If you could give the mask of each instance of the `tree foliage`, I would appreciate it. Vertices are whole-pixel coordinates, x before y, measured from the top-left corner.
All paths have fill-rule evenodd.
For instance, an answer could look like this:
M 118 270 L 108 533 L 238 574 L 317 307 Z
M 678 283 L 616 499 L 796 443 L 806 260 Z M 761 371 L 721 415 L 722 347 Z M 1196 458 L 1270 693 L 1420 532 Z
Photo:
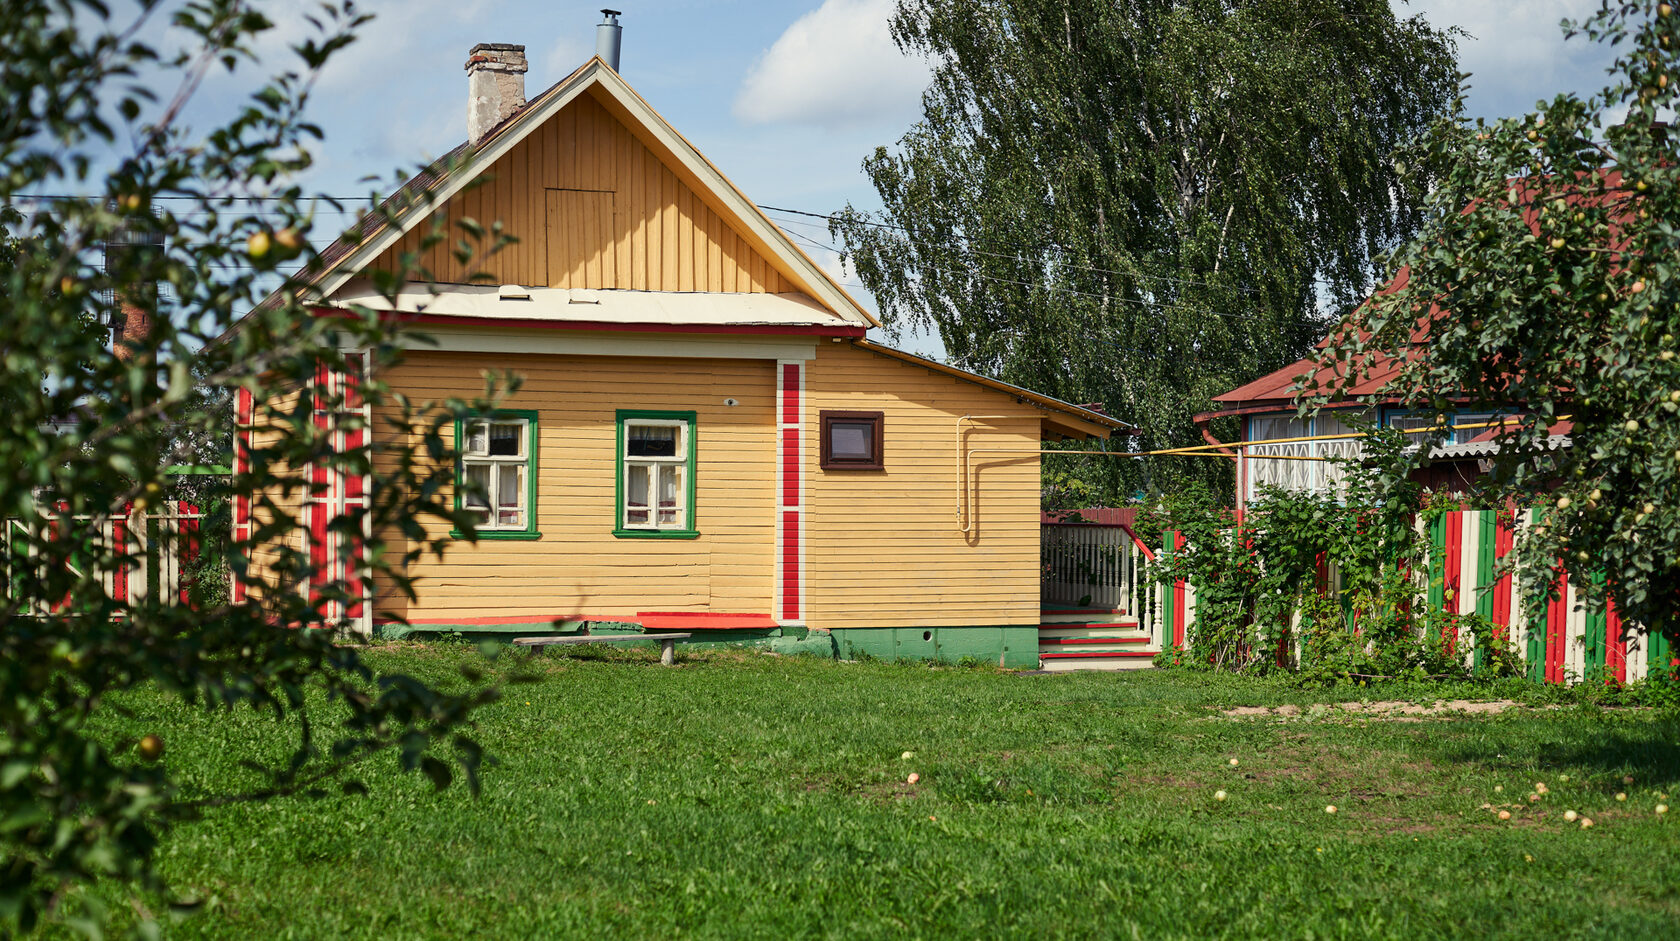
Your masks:
M 864 165 L 886 208 L 879 214 L 847 211 L 832 225 L 891 328 L 936 330 L 952 362 L 1080 402 L 1103 401 L 1113 414 L 1140 424 L 1148 449 L 1200 443 L 1190 417 L 1208 407 L 1209 397 L 1299 358 L 1323 333 L 1323 304 L 1348 305 L 1364 297 L 1372 283 L 1373 259 L 1414 231 L 1428 178 L 1396 172 L 1391 153 L 1450 109 L 1458 81 L 1453 40 L 1418 17 L 1397 19 L 1386 0 L 1003 0 L 903 0 L 891 25 L 898 45 L 935 63 L 922 117 L 891 150 L 880 148 Z M 1158 478 L 1228 476 L 1225 463 L 1179 458 L 1153 464 Z M 1132 489 L 1140 462 L 1126 461 L 1124 472 Z
M 1608 594 L 1629 621 L 1675 636 L 1680 624 L 1680 345 L 1680 157 L 1670 125 L 1680 73 L 1680 17 L 1668 3 L 1606 3 L 1599 13 L 1565 31 L 1621 49 L 1607 86 L 1593 96 L 1559 95 L 1528 115 L 1492 122 L 1443 121 L 1420 145 L 1420 159 L 1443 166 L 1422 232 L 1394 260 L 1408 275 L 1401 288 L 1356 311 L 1327 354 L 1351 376 L 1362 375 L 1379 356 L 1399 361 L 1402 369 L 1385 390 L 1419 409 L 1485 411 L 1521 416 L 1499 430 L 1495 479 L 1517 493 L 1537 494 L 1555 486 L 1548 519 L 1518 546 L 1517 561 L 1534 595 L 1550 592 L 1556 567 L 1568 569 L 1573 584 L 1599 600 Z M 1571 422 L 1572 447 L 1548 450 L 1548 435 L 1563 419 Z M 1335 389 L 1307 389 L 1320 397 Z
M 275 270 L 287 255 L 314 267 L 313 210 L 293 178 L 309 166 L 319 131 L 302 116 L 314 76 L 366 20 L 347 2 L 311 8 L 315 30 L 292 46 L 299 65 L 268 80 L 223 123 L 198 133 L 181 124 L 182 110 L 205 81 L 235 81 L 252 70 L 254 41 L 273 24 L 242 0 L 141 5 L 136 22 L 112 22 L 103 4 L 73 0 L 13 0 L 0 15 L 0 85 L 8 103 L 0 128 L 0 194 L 12 232 L 0 261 L 0 548 L 0 935 L 50 915 L 97 924 L 100 881 L 153 886 L 152 855 L 168 824 L 227 802 L 359 786 L 343 774 L 362 760 L 386 751 L 442 788 L 461 770 L 475 790 L 480 750 L 468 733 L 472 710 L 494 695 L 471 677 L 450 693 L 400 675 L 377 675 L 331 630 L 327 605 L 360 595 L 380 572 L 401 589 L 405 562 L 442 547 L 426 541 L 417 521 L 430 514 L 472 534 L 472 521 L 449 506 L 448 426 L 452 415 L 493 407 L 494 397 L 429 407 L 393 396 L 376 380 L 400 347 L 397 335 L 368 310 L 329 320 L 311 315 L 307 279 Z M 156 505 L 171 494 L 170 466 L 232 444 L 231 396 L 241 388 L 254 394 L 256 423 L 272 432 L 254 446 L 249 471 L 212 483 L 197 499 L 225 504 L 238 494 L 261 494 L 252 538 L 208 540 L 233 581 L 260 593 L 262 604 L 203 598 L 197 610 L 158 596 L 136 602 L 113 587 L 112 573 L 137 563 L 133 542 L 104 537 L 110 517 Z M 113 737 L 103 716 L 122 709 L 123 692 L 148 683 L 209 710 L 252 709 L 284 720 L 294 736 L 290 755 L 249 754 L 247 785 L 182 783 L 171 775 L 164 741 Z M 297 545 L 300 469 L 314 463 L 357 475 L 375 468 L 369 505 L 330 520 L 329 539 L 356 539 L 368 531 L 367 570 L 320 582 L 315 561 L 294 548 L 277 550 L 263 579 L 249 563 L 255 546 Z M 394 419 L 376 445 L 338 449 L 311 416 L 312 405 L 357 424 L 343 391 L 296 397 L 318 367 L 345 368 L 345 349 L 371 350 L 373 373 L 358 392 Z M 152 311 L 152 330 L 115 350 L 107 330 L 126 302 Z M 156 236 L 156 250 L 116 252 L 107 271 L 98 247 L 114 239 Z M 167 16 L 180 50 L 156 50 L 134 38 Z M 379 278 L 393 293 L 404 272 Z

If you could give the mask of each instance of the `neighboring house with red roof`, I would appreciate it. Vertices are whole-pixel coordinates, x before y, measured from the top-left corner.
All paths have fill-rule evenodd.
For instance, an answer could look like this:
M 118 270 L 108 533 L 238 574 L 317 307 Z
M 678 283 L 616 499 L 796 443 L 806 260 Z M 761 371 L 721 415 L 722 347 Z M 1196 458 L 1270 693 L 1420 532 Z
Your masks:
M 1412 478 L 1437 491 L 1465 491 L 1490 470 L 1498 429 L 1484 426 L 1499 415 L 1521 412 L 1520 402 L 1500 412 L 1463 408 L 1418 410 L 1408 407 L 1392 384 L 1401 374 L 1400 364 L 1386 353 L 1372 353 L 1364 360 L 1358 380 L 1343 388 L 1345 366 L 1329 362 L 1323 354 L 1332 339 L 1327 336 L 1310 356 L 1212 398 L 1217 407 L 1194 417 L 1211 443 L 1208 423 L 1217 418 L 1236 418 L 1240 427 L 1239 442 L 1348 435 L 1341 439 L 1249 445 L 1241 450 L 1251 458 L 1238 464 L 1239 502 L 1250 500 L 1265 486 L 1317 490 L 1333 487 L 1341 473 L 1336 465 L 1320 461 L 1285 460 L 1278 457 L 1355 457 L 1363 451 L 1351 422 L 1373 423 L 1387 428 L 1422 429 L 1442 423 L 1461 426 L 1432 446 Z M 1622 245 L 1618 222 L 1633 210 L 1634 194 L 1624 187 L 1621 170 L 1610 168 L 1575 176 L 1576 186 L 1562 186 L 1550 178 L 1508 180 L 1510 204 L 1521 207 L 1521 222 L 1534 236 L 1540 233 L 1540 206 L 1559 197 L 1567 208 L 1602 210 L 1613 249 Z M 1411 328 L 1411 350 L 1420 352 L 1427 347 L 1430 325 L 1451 314 L 1432 304 Z M 1311 417 L 1296 418 L 1296 393 L 1303 389 L 1311 396 L 1330 395 L 1329 402 Z M 1572 427 L 1562 420 L 1550 428 L 1546 448 L 1569 447 Z M 1373 296 L 1391 295 L 1406 286 L 1411 272 L 1404 267 Z M 1473 202 L 1462 211 L 1470 214 L 1477 206 Z
M 494 99 L 501 107 L 477 117 L 457 168 L 419 174 L 404 190 L 427 198 L 326 251 L 315 279 L 322 317 L 359 304 L 420 327 L 437 343 L 414 346 L 381 380 L 416 402 L 480 394 L 485 371 L 511 370 L 525 379 L 501 411 L 457 422 L 456 504 L 477 517 L 479 539 L 416 563 L 417 600 L 384 583 L 340 613 L 350 629 L 533 633 L 576 629 L 580 622 L 636 623 L 649 629 L 731 631 L 723 637 L 831 637 L 837 650 L 889 657 L 977 657 L 1010 666 L 1037 666 L 1040 613 L 1040 451 L 1045 440 L 1103 438 L 1129 426 L 1100 412 L 889 348 L 865 338 L 876 321 L 599 57 L 526 102 L 523 46 L 477 46 L 467 64 L 475 105 Z M 300 546 L 330 571 L 355 570 L 357 547 L 333 544 L 324 521 L 363 498 L 368 483 L 321 470 L 301 515 L 307 523 Z M 474 280 L 448 244 L 425 248 L 420 237 L 431 218 L 498 220 L 520 241 L 482 262 L 489 282 Z M 370 282 L 367 271 L 396 268 L 402 254 L 415 252 L 434 280 L 407 285 L 391 304 Z M 453 539 L 446 522 L 422 521 L 425 541 Z M 237 510 L 236 532 L 261 531 L 248 505 Z M 369 415 L 365 427 L 393 436 L 385 415 Z M 416 540 L 386 532 L 394 556 Z M 352 448 L 367 432 L 352 426 L 341 432 Z M 241 393 L 241 422 L 251 421 L 250 392 Z M 316 381 L 342 385 L 355 377 L 327 375 Z
M 1323 460 L 1300 460 L 1295 458 L 1355 458 L 1363 453 L 1358 424 L 1399 429 L 1426 429 L 1442 423 L 1454 426 L 1443 440 L 1432 445 L 1412 479 L 1435 491 L 1465 492 L 1490 470 L 1498 429 L 1485 424 L 1498 419 L 1495 412 L 1463 408 L 1421 411 L 1407 406 L 1389 388 L 1401 368 L 1392 357 L 1378 352 L 1367 359 L 1356 382 L 1343 387 L 1344 367 L 1327 361 L 1323 354 L 1332 337 L 1325 337 L 1314 354 L 1212 398 L 1218 408 L 1194 416 L 1208 441 L 1214 442 L 1207 423 L 1219 418 L 1236 418 L 1240 431 L 1237 443 L 1274 441 L 1242 447 L 1245 458 L 1237 463 L 1240 503 L 1254 500 L 1265 487 L 1320 491 L 1336 487 L 1344 473 L 1340 465 Z M 1305 390 L 1306 395 L 1333 393 L 1329 401 L 1309 417 L 1297 417 L 1297 394 Z M 1434 308 L 1411 332 L 1414 349 L 1424 345 L 1428 323 L 1444 314 Z M 1562 421 L 1551 429 L 1548 448 L 1568 446 L 1570 425 Z M 1404 267 L 1378 293 L 1391 294 L 1405 286 L 1409 273 Z M 1295 438 L 1318 438 L 1323 440 L 1278 441 Z

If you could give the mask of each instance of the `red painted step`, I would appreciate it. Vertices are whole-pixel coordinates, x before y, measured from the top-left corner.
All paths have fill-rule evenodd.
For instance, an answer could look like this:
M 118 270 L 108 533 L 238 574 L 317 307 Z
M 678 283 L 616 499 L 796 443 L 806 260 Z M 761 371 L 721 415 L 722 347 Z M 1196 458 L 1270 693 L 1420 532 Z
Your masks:
M 1121 609 L 1075 609 L 1071 608 L 1067 609 L 1041 608 L 1041 616 L 1052 615 L 1056 616 L 1079 615 L 1125 616 L 1127 612 Z
M 1082 645 L 1133 644 L 1146 644 L 1152 639 L 1146 635 L 1135 637 L 1074 637 L 1042 638 L 1038 641 L 1042 645 Z
M 1151 658 L 1156 655 L 1156 651 L 1081 651 L 1077 652 L 1047 652 L 1038 654 L 1041 659 L 1100 658 L 1104 657 L 1115 658 Z
M 1081 629 L 1100 629 L 1133 630 L 1141 629 L 1139 623 L 1134 621 L 1126 622 L 1046 622 L 1039 625 L 1040 630 Z

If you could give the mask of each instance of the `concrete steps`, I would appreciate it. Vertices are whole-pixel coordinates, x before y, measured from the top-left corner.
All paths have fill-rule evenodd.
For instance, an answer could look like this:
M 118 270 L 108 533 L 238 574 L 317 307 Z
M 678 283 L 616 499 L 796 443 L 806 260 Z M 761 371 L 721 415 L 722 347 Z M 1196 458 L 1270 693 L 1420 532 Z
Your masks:
M 1041 670 L 1053 672 L 1084 670 L 1120 671 L 1153 668 L 1152 659 L 1159 650 L 1151 645 L 1152 638 L 1141 627 L 1137 619 L 1121 611 L 1106 609 L 1046 609 L 1041 612 L 1038 647 Z
M 1131 651 L 1111 654 L 1089 654 L 1071 655 L 1063 653 L 1040 654 L 1040 670 L 1047 672 L 1097 671 L 1117 672 L 1121 671 L 1153 669 L 1152 659 L 1156 651 Z

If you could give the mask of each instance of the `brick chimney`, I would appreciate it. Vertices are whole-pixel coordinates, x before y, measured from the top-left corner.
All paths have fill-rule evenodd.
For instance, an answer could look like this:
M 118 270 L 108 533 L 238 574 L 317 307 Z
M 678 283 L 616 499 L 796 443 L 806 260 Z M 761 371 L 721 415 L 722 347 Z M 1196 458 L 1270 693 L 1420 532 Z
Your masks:
M 163 246 L 163 236 L 144 227 L 124 226 L 111 234 L 105 243 L 105 270 L 113 285 L 113 353 L 122 362 L 132 362 L 137 356 L 150 359 L 152 355 L 153 312 L 157 305 L 157 288 L 154 282 L 136 280 L 143 275 L 149 275 Z
M 524 45 L 492 43 L 480 43 L 472 48 L 465 66 L 469 78 L 468 137 L 470 143 L 476 145 L 489 131 L 526 103 L 524 81 L 528 67 Z

